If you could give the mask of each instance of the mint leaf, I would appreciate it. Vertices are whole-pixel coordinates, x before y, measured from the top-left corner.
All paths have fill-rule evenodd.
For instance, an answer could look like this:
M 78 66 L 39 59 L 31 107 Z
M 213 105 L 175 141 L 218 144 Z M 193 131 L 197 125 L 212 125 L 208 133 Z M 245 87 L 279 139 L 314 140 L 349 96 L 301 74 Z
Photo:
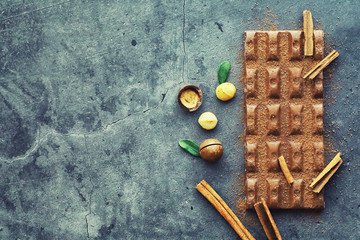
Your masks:
M 199 149 L 200 146 L 195 141 L 191 140 L 180 140 L 179 142 L 179 146 L 192 155 L 198 157 L 200 156 Z
M 230 68 L 230 63 L 227 61 L 225 61 L 221 63 L 218 69 L 218 80 L 220 84 L 224 83 L 226 80 L 227 79 Z

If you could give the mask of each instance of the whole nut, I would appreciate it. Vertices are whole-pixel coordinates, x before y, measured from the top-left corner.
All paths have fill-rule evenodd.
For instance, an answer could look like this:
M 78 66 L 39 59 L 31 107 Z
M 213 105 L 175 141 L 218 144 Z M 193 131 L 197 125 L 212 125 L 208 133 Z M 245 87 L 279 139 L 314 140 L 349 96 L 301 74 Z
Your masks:
M 200 155 L 203 160 L 211 162 L 214 162 L 220 159 L 223 153 L 223 147 L 221 143 L 221 142 L 216 139 L 208 139 L 201 143 L 199 150 L 200 148 Z

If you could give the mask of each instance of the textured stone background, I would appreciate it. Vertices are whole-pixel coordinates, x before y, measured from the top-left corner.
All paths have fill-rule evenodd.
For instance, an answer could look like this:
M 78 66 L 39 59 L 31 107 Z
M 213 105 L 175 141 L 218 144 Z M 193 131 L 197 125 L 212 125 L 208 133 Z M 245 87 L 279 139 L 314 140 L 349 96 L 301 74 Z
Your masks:
M 360 9 L 357 1 L 302 1 L 297 3 L 282 1 L 217 1 L 114 1 L 2 0 L 0 6 L 0 239 L 236 239 L 236 234 L 215 210 L 193 187 L 205 178 L 238 214 L 237 201 L 243 192 L 244 153 L 239 135 L 243 135 L 242 113 L 242 85 L 239 81 L 242 70 L 243 31 L 251 29 L 300 29 L 302 24 L 302 10 L 312 10 L 316 26 L 326 32 L 327 53 L 332 48 L 339 50 L 340 56 L 325 72 L 327 162 L 334 156 L 333 150 L 342 151 L 344 162 L 339 171 L 326 187 L 326 209 L 322 211 L 274 211 L 273 215 L 284 239 L 360 239 L 359 162 L 359 85 Z M 177 140 L 189 138 L 200 142 L 209 137 L 218 138 L 226 146 L 222 160 L 215 164 L 206 163 L 187 154 L 178 147 Z M 227 79 L 238 87 L 237 97 L 226 104 L 218 101 L 214 95 L 217 67 L 225 59 L 232 63 L 231 77 Z M 204 103 L 198 111 L 186 114 L 176 103 L 177 92 L 184 84 L 197 84 L 204 92 Z M 265 235 L 254 213 L 250 211 L 238 215 L 257 239 L 264 239 Z M 219 124 L 214 131 L 207 132 L 198 126 L 197 119 L 203 111 L 212 111 L 219 117 Z

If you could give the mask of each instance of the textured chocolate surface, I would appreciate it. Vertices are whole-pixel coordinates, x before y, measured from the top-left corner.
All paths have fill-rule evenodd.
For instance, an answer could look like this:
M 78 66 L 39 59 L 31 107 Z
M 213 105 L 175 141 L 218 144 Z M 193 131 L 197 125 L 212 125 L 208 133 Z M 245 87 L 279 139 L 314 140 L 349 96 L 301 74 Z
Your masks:
M 246 121 L 246 196 L 247 208 L 253 208 L 253 205 L 263 197 L 270 208 L 290 209 L 288 208 L 311 209 L 324 208 L 323 192 L 315 195 L 308 186 L 324 167 L 323 132 L 323 76 L 321 72 L 313 81 L 305 80 L 301 77 L 323 58 L 324 32 L 317 29 L 314 33 L 314 56 L 304 58 L 303 50 L 304 40 L 303 31 L 245 31 L 245 70 L 246 82 L 245 87 Z M 279 165 L 277 158 L 283 155 L 295 180 L 292 185 L 288 185 Z

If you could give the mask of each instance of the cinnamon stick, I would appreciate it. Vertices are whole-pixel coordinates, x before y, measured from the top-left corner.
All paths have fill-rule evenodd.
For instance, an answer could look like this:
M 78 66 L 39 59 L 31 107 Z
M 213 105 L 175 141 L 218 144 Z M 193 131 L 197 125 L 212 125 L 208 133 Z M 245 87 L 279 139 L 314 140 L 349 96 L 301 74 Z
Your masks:
M 279 160 L 280 167 L 288 183 L 291 184 L 295 181 L 294 180 L 290 172 L 283 156 L 281 156 L 277 159 Z
M 334 174 L 340 166 L 341 165 L 343 161 L 340 156 L 342 156 L 341 155 L 340 151 L 334 158 L 325 168 L 316 178 L 310 185 L 311 188 L 313 188 L 313 192 L 318 193 L 320 192 L 325 185 Z
M 306 9 L 303 13 L 303 18 L 304 36 L 304 55 L 307 56 L 312 56 L 313 54 L 314 47 L 313 38 L 313 22 L 311 12 L 307 10 Z
M 237 217 L 222 199 L 208 183 L 204 180 L 202 180 L 196 187 L 197 190 L 210 202 L 232 227 L 240 237 L 243 240 L 256 240 L 244 226 Z
M 305 79 L 307 78 L 311 80 L 313 79 L 327 66 L 335 59 L 339 56 L 339 53 L 335 50 L 334 50 L 320 62 L 307 73 L 303 78 Z
M 282 238 L 273 218 L 267 205 L 264 199 L 262 197 L 260 202 L 254 204 L 254 207 L 258 216 L 258 217 L 269 240 L 281 240 Z

